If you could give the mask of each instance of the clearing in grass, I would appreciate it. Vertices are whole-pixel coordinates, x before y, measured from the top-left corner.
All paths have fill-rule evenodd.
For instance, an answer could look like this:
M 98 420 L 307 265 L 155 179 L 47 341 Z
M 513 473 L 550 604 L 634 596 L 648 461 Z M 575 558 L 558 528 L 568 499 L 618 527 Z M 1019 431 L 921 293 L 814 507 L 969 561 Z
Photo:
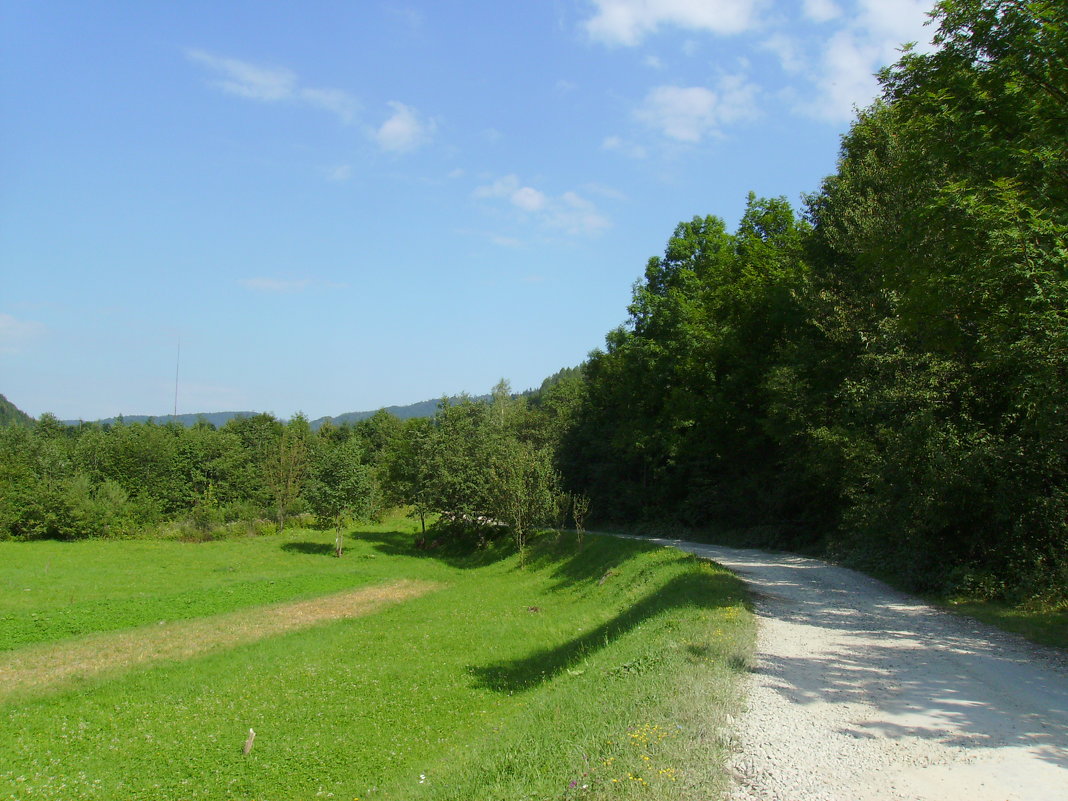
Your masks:
M 336 595 L 339 582 L 366 589 L 400 581 L 436 588 L 352 617 L 325 621 L 164 661 L 116 667 L 109 672 L 0 701 L 0 797 L 57 799 L 298 798 L 390 799 L 709 798 L 723 790 L 727 715 L 735 710 L 751 647 L 753 623 L 741 585 L 728 572 L 674 550 L 592 535 L 579 550 L 573 537 L 545 536 L 532 543 L 524 568 L 504 545 L 470 556 L 419 552 L 403 522 L 357 532 L 344 560 L 333 559 L 327 533 L 302 531 L 244 541 L 195 544 L 138 542 L 137 560 L 154 564 L 182 561 L 181 580 L 157 588 L 158 595 L 199 599 L 217 579 L 220 564 L 234 565 L 232 608 L 220 601 L 204 619 L 250 609 L 250 576 L 240 560 L 254 561 L 259 582 L 308 590 L 308 572 L 322 571 L 324 594 Z M 0 605 L 22 607 L 15 586 L 45 569 L 67 593 L 94 582 L 74 576 L 98 543 L 78 543 L 79 560 L 67 561 L 55 543 L 15 543 L 21 564 L 11 569 L 0 542 Z M 70 615 L 81 639 L 96 629 L 117 636 L 146 624 L 135 598 L 158 612 L 161 600 L 145 585 L 132 593 L 117 586 L 110 616 Z M 109 552 L 105 575 L 123 575 L 119 550 Z M 67 647 L 57 625 L 46 625 L 49 647 Z M 47 646 L 1 643 L 11 657 Z M 24 642 L 31 627 L 23 621 L 8 626 Z M 251 727 L 258 734 L 250 754 L 241 753 Z M 34 614 L 24 606 L 9 619 Z

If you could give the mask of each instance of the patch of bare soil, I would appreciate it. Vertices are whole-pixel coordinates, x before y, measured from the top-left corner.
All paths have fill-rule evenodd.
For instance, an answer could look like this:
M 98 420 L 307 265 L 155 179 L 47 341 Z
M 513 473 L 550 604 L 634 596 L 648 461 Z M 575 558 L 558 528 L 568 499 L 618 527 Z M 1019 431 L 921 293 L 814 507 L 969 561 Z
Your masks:
M 192 620 L 167 622 L 127 630 L 95 634 L 61 642 L 36 645 L 0 654 L 0 700 L 18 694 L 50 690 L 75 679 L 118 673 L 159 662 L 185 660 L 213 650 L 230 648 L 327 622 L 369 615 L 385 607 L 423 595 L 442 586 L 431 582 L 411 580 L 400 580 L 302 601 L 277 604 Z

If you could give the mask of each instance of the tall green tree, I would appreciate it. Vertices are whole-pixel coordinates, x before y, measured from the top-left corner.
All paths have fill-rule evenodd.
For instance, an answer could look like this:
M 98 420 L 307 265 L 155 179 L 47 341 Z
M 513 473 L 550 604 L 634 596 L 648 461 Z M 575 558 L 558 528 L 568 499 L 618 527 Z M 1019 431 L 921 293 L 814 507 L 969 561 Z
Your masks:
M 287 517 L 300 495 L 312 457 L 310 427 L 306 417 L 298 413 L 282 429 L 276 441 L 268 446 L 263 463 L 265 482 L 273 500 L 278 531 L 283 531 Z
M 331 522 L 335 531 L 335 556 L 341 557 L 344 549 L 344 525 L 347 518 L 364 519 L 372 510 L 375 488 L 373 469 L 362 462 L 364 455 L 358 442 L 351 439 L 345 442 L 319 449 L 312 465 L 306 491 L 307 498 L 312 510 L 321 520 Z

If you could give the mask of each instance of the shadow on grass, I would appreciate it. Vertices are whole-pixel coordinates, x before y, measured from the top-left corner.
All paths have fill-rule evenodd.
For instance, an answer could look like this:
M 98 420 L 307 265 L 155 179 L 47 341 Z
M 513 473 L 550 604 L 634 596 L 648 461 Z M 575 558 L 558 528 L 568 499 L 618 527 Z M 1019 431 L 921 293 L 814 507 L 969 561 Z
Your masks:
M 671 611 L 683 608 L 712 609 L 736 603 L 739 596 L 738 580 L 729 575 L 691 572 L 674 578 L 655 591 L 602 625 L 560 646 L 538 650 L 522 658 L 468 669 L 478 687 L 504 693 L 526 690 L 548 681 L 646 622 Z M 643 666 L 635 665 L 634 670 L 640 670 Z
M 334 556 L 334 545 L 331 543 L 325 543 L 310 541 L 298 541 L 296 542 L 288 542 L 281 545 L 281 549 L 286 552 L 313 555 Z
M 555 582 L 550 591 L 578 584 L 595 582 L 617 573 L 627 561 L 640 554 L 663 548 L 663 544 L 596 534 L 588 535 L 580 542 L 572 531 L 556 532 L 549 530 L 532 537 L 528 547 L 524 564 L 515 570 L 545 571 Z M 431 544 L 427 547 L 417 547 L 419 536 L 407 532 L 357 531 L 352 536 L 368 543 L 377 551 L 386 555 L 433 559 L 458 569 L 477 569 L 497 563 L 516 555 L 515 545 L 507 533 L 498 532 L 480 548 L 475 534 L 448 539 L 449 535 L 428 531 L 426 537 Z M 694 560 L 692 555 L 679 553 L 679 559 Z
M 434 547 L 417 547 L 418 535 L 405 531 L 353 531 L 351 536 L 368 543 L 377 551 L 385 555 L 432 559 L 456 568 L 473 569 L 486 566 L 503 560 L 515 554 L 515 550 L 507 536 L 490 540 L 484 548 L 477 548 L 477 540 L 444 541 Z M 428 530 L 427 537 L 433 544 L 434 533 Z
M 625 563 L 638 555 L 663 548 L 663 544 L 634 539 L 625 539 L 609 535 L 589 534 L 580 542 L 574 532 L 566 531 L 558 534 L 546 533 L 529 555 L 527 563 L 530 568 L 547 570 L 556 582 L 550 590 L 608 579 L 617 574 Z M 694 556 L 679 552 L 678 559 L 682 561 L 694 561 Z

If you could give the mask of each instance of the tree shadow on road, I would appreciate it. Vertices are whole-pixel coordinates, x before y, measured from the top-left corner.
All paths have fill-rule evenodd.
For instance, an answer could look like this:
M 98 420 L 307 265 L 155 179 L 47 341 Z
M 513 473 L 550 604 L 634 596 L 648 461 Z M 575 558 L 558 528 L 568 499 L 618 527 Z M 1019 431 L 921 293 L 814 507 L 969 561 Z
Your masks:
M 759 573 L 751 566 L 741 570 L 751 578 L 762 617 L 817 628 L 830 635 L 826 650 L 812 657 L 762 653 L 758 672 L 772 678 L 767 684 L 793 704 L 861 704 L 876 708 L 878 714 L 841 726 L 840 732 L 854 738 L 917 738 L 966 749 L 1014 746 L 1029 748 L 1041 759 L 1068 770 L 1068 674 L 1063 655 L 972 621 L 933 608 L 872 579 L 854 574 L 859 591 L 837 581 L 843 570 L 802 557 L 768 556 L 774 571 Z

